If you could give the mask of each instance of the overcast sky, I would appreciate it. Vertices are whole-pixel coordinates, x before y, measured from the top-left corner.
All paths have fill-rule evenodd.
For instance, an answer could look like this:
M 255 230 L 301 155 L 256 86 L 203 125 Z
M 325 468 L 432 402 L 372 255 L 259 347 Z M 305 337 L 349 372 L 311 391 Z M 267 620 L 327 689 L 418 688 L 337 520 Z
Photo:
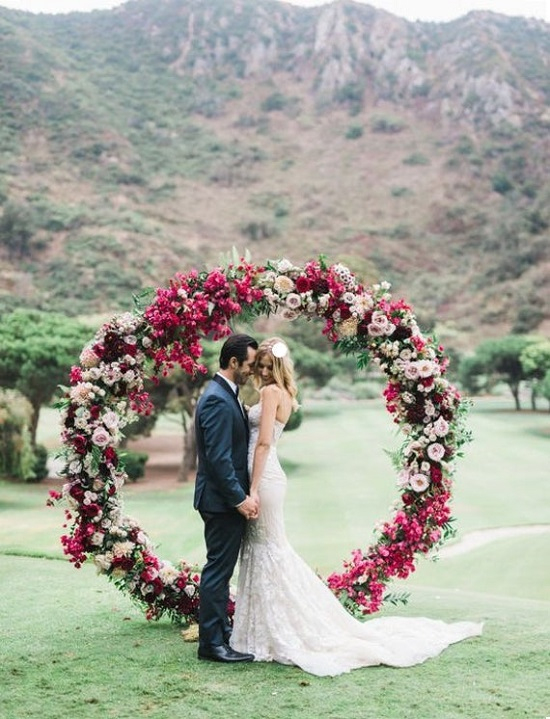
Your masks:
M 370 0 L 367 4 L 384 9 L 398 16 L 412 20 L 444 22 L 454 19 L 474 9 L 492 11 L 508 15 L 517 15 L 540 18 L 550 23 L 550 0 Z M 113 8 L 122 4 L 121 0 L 0 0 L 0 6 L 29 11 L 51 13 Z M 292 0 L 292 4 L 306 6 L 326 4 L 332 0 Z M 362 3 L 366 0 L 357 0 Z

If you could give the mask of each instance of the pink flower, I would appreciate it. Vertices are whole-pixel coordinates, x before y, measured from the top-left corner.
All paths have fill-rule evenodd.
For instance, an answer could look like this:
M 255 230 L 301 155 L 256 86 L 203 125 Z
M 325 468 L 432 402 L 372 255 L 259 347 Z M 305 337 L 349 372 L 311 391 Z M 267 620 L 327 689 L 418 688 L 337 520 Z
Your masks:
M 418 368 L 415 362 L 406 362 L 403 371 L 406 378 L 410 380 L 416 380 L 419 376 L 418 372 Z
M 97 446 L 101 448 L 108 446 L 112 440 L 112 436 L 104 427 L 100 426 L 95 429 L 92 435 L 92 442 Z
M 436 462 L 440 462 L 445 455 L 445 447 L 441 444 L 436 442 L 431 444 L 427 448 L 427 453 L 429 458 Z
M 446 436 L 449 430 L 449 425 L 447 421 L 442 417 L 440 417 L 434 422 L 433 427 L 434 432 L 438 437 L 442 437 Z
M 410 485 L 413 490 L 419 493 L 424 491 L 429 487 L 430 482 L 427 476 L 421 473 L 416 473 L 410 477 Z
M 100 358 L 94 351 L 91 347 L 85 347 L 82 351 L 80 355 L 80 362 L 84 368 L 88 368 L 95 367 L 99 365 Z

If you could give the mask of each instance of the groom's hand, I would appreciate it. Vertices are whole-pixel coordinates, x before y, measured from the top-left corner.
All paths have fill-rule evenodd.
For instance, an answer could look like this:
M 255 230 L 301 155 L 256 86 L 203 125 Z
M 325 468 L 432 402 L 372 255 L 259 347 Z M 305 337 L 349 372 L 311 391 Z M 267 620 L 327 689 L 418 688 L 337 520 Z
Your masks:
M 251 496 L 247 496 L 245 500 L 237 507 L 238 510 L 247 520 L 252 519 L 256 519 L 258 516 L 258 504 Z

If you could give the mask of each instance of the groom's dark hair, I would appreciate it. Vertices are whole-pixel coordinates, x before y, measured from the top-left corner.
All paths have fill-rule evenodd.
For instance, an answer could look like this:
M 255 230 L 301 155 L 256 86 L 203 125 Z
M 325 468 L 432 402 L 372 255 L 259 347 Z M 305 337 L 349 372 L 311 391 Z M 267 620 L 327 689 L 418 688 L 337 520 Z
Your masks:
M 219 363 L 221 369 L 225 369 L 229 366 L 229 362 L 232 357 L 236 358 L 239 364 L 242 364 L 246 359 L 248 355 L 248 348 L 258 349 L 258 342 L 252 337 L 245 334 L 233 334 L 224 343 L 220 352 Z

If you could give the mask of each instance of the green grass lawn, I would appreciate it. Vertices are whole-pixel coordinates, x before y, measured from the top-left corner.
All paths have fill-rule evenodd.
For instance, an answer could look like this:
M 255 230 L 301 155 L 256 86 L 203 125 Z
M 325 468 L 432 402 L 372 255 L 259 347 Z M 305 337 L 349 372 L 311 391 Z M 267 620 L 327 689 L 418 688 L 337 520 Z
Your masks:
M 183 642 L 178 630 L 166 620 L 152 624 L 89 565 L 77 571 L 63 560 L 59 542 L 63 520 L 62 509 L 45 508 L 46 486 L 17 484 L 0 483 L 0 581 L 4 590 L 0 610 L 0 719 L 73 719 L 78 716 L 157 719 L 247 716 L 264 718 L 399 719 L 488 719 L 550 716 L 550 698 L 547 679 L 550 614 L 549 534 L 502 539 L 457 556 L 421 562 L 415 574 L 400 586 L 412 593 L 405 608 L 386 608 L 383 612 L 486 622 L 483 637 L 450 647 L 441 657 L 411 669 L 370 668 L 332 679 L 315 678 L 295 668 L 261 664 L 235 668 L 196 662 L 196 645 Z M 340 567 L 352 548 L 368 546 L 374 522 L 391 516 L 389 506 L 396 496 L 393 470 L 383 449 L 392 449 L 399 441 L 379 402 L 341 404 L 329 403 L 306 406 L 306 417 L 300 429 L 282 436 L 280 454 L 288 473 L 287 530 L 293 545 L 323 575 Z M 549 492 L 548 469 L 550 415 L 508 411 L 491 402 L 479 402 L 469 418 L 474 437 L 456 474 L 454 509 L 460 534 L 476 529 L 548 523 Z M 158 546 L 161 557 L 203 561 L 202 524 L 192 508 L 192 486 L 182 484 L 169 491 L 143 491 L 131 485 L 125 488 L 125 511 L 137 518 Z M 47 413 L 41 432 L 48 446 L 56 446 L 55 421 Z
M 247 716 L 264 719 L 347 719 L 351 716 L 361 719 L 448 719 L 544 717 L 548 715 L 547 654 L 550 636 L 547 602 L 521 601 L 471 592 L 417 589 L 408 607 L 386 613 L 429 616 L 452 620 L 467 618 L 485 622 L 484 635 L 450 647 L 441 656 L 415 667 L 400 670 L 386 667 L 367 668 L 334 678 L 317 678 L 294 668 L 269 663 L 229 667 L 196 661 L 196 644 L 184 643 L 177 628 L 166 621 L 147 623 L 139 611 L 89 566 L 77 571 L 64 562 L 24 557 L 0 556 L 0 581 L 6 589 L 0 608 L 1 641 L 0 646 L 1 717 L 8 719 L 74 719 L 83 715 L 91 719 L 171 719 L 178 716 L 199 719 Z

